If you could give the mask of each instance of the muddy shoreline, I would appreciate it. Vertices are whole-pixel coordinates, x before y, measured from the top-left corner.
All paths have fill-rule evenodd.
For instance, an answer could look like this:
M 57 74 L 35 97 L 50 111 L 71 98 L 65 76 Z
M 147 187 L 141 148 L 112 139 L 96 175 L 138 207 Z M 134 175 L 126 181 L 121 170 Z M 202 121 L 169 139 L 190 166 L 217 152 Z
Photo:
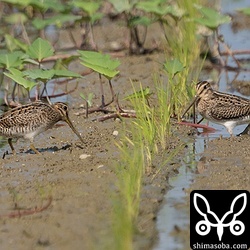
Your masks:
M 112 194 L 115 189 L 116 178 L 114 168 L 119 157 L 115 142 L 119 141 L 124 126 L 120 121 L 108 120 L 104 122 L 94 122 L 90 120 L 102 114 L 91 114 L 87 120 L 84 115 L 74 115 L 81 111 L 83 103 L 78 92 L 95 93 L 94 103 L 98 106 L 100 98 L 98 76 L 91 74 L 78 83 L 78 90 L 71 94 L 68 100 L 70 104 L 70 117 L 74 125 L 80 133 L 85 143 L 79 147 L 79 140 L 66 124 L 62 123 L 55 127 L 36 137 L 34 145 L 40 151 L 41 155 L 34 154 L 29 149 L 29 143 L 21 140 L 14 143 L 17 155 L 7 154 L 5 159 L 1 159 L 1 182 L 0 186 L 1 192 L 0 200 L 1 206 L 0 216 L 1 224 L 0 244 L 3 249 L 13 248 L 26 249 L 38 249 L 42 247 L 57 249 L 97 249 L 110 248 L 112 232 Z M 137 249 L 151 249 L 157 240 L 157 232 L 155 226 L 156 216 L 164 194 L 169 188 L 167 181 L 168 177 L 174 173 L 179 166 L 173 165 L 167 167 L 154 176 L 157 171 L 158 162 L 154 162 L 156 168 L 146 175 L 143 181 L 143 189 L 141 199 L 141 207 L 138 222 L 140 233 L 136 236 L 135 245 Z M 151 55 L 126 57 L 121 58 L 122 64 L 121 73 L 114 83 L 114 89 L 119 91 L 121 98 L 132 93 L 131 85 L 128 75 L 133 79 L 142 79 L 143 86 L 148 86 L 152 80 L 152 69 L 159 67 L 159 61 L 165 60 L 162 54 L 155 53 Z M 30 210 L 43 207 L 48 203 L 49 197 L 52 197 L 51 205 L 44 211 L 25 216 L 18 216 L 14 219 L 8 216 L 19 209 Z M 109 90 L 107 84 L 104 84 L 104 89 L 109 99 Z M 171 148 L 179 142 L 173 140 Z M 117 136 L 112 135 L 114 131 L 118 132 Z M 7 144 L 4 149 L 10 151 Z M 126 101 L 120 103 L 126 106 Z
M 0 205 L 0 244 L 2 249 L 86 249 L 112 249 L 112 194 L 116 189 L 115 185 L 116 179 L 114 168 L 119 156 L 115 142 L 119 141 L 123 128 L 122 123 L 116 120 L 108 120 L 104 122 L 94 122 L 90 120 L 101 114 L 93 114 L 87 119 L 82 115 L 74 115 L 82 111 L 83 102 L 78 93 L 87 94 L 93 92 L 95 96 L 93 102 L 97 107 L 100 103 L 99 77 L 94 74 L 90 74 L 79 80 L 77 90 L 64 99 L 70 103 L 70 116 L 75 126 L 81 134 L 85 143 L 80 148 L 78 139 L 66 125 L 58 126 L 37 137 L 34 144 L 42 154 L 37 156 L 29 150 L 27 142 L 19 141 L 14 145 L 18 153 L 16 156 L 7 155 L 5 159 L 1 159 L 0 180 Z M 181 159 L 187 152 L 185 145 L 195 140 L 195 131 L 187 127 L 175 125 L 173 120 L 175 128 L 174 137 L 170 138 L 169 145 L 166 151 L 161 151 L 154 161 L 151 172 L 146 174 L 143 181 L 143 188 L 141 198 L 141 205 L 137 224 L 139 231 L 135 238 L 135 249 L 152 249 L 157 242 L 158 238 L 156 227 L 157 214 L 162 204 L 164 194 L 170 189 L 169 178 L 176 175 L 181 164 Z M 185 207 L 188 213 L 188 201 L 190 190 L 199 189 L 245 189 L 250 190 L 249 181 L 250 172 L 249 163 L 249 136 L 215 139 L 209 143 L 197 165 L 197 174 L 194 182 L 187 191 L 187 200 Z M 128 103 L 122 99 L 132 92 L 130 80 L 140 83 L 145 87 L 153 85 L 153 73 L 160 72 L 162 63 L 166 60 L 163 48 L 148 55 L 127 56 L 124 52 L 121 58 L 120 75 L 113 80 L 115 92 L 119 94 L 122 106 L 129 108 Z M 116 25 L 104 23 L 95 29 L 99 49 L 107 52 L 112 41 L 116 40 L 123 45 L 125 39 L 119 35 L 125 30 Z M 28 210 L 45 206 L 50 196 L 52 199 L 51 205 L 44 211 L 26 216 L 8 217 L 10 213 L 15 212 L 19 208 Z M 183 148 L 173 160 L 158 172 L 157 166 L 161 165 L 161 161 L 167 153 L 176 147 L 181 143 L 185 144 Z M 184 249 L 189 249 L 189 234 L 188 230 L 176 227 L 172 236 L 183 240 Z M 157 32 L 158 27 L 152 26 L 146 44 L 149 48 L 157 41 L 162 41 L 161 32 Z M 82 72 L 84 67 L 77 62 L 69 65 L 73 71 Z M 106 99 L 110 98 L 108 84 L 104 84 Z M 65 35 L 64 42 L 71 46 L 69 37 Z M 112 30 L 107 36 L 106 29 Z M 118 132 L 117 136 L 113 135 L 114 130 Z M 3 150 L 10 149 L 5 145 Z M 88 155 L 87 159 L 81 156 Z

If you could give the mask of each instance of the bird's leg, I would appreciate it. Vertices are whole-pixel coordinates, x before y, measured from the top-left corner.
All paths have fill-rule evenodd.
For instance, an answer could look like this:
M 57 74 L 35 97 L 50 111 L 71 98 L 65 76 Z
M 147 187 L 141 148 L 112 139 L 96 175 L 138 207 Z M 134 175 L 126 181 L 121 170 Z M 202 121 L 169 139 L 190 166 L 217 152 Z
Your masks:
M 17 154 L 16 153 L 12 143 L 12 138 L 8 138 L 8 143 L 12 151 L 13 155 Z
M 190 109 L 194 104 L 195 106 L 195 103 L 197 99 L 197 97 L 195 97 L 187 108 L 184 112 L 181 117 L 181 120 L 183 120 L 185 115 Z
M 40 153 L 35 147 L 33 143 L 33 138 L 30 138 L 30 149 L 34 151 L 36 154 L 40 154 Z
M 30 147 L 36 154 L 40 154 L 40 152 L 34 147 L 33 142 L 31 142 Z
M 227 128 L 228 133 L 229 131 L 230 137 L 231 139 L 233 136 L 233 128 L 229 127 L 230 128 Z

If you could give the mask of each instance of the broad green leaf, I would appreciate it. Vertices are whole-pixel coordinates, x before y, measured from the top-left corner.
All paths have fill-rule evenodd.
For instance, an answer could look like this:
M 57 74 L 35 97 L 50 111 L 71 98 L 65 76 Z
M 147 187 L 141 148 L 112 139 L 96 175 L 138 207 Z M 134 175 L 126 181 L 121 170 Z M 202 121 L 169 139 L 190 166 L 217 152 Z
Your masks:
M 101 3 L 99 2 L 89 2 L 80 0 L 80 1 L 78 0 L 76 1 L 74 1 L 73 0 L 72 5 L 81 9 L 86 12 L 90 16 L 97 12 L 100 7 L 101 7 Z
M 13 69 L 9 69 L 9 72 L 11 73 L 4 72 L 5 75 L 10 78 L 14 81 L 19 84 L 25 88 L 29 91 L 35 86 L 36 86 L 36 83 L 28 80 L 24 78 L 22 72 L 16 69 L 12 68 Z
M 103 14 L 101 13 L 97 13 L 99 12 L 95 13 L 90 16 L 90 20 L 92 24 L 94 23 L 98 20 L 100 20 L 103 16 Z
M 16 51 L 14 52 L 3 54 L 1 54 L 0 59 L 0 65 L 2 65 L 7 69 L 21 66 L 23 61 L 22 59 L 24 55 L 25 54 L 20 51 Z
M 131 4 L 129 0 L 109 0 L 110 4 L 111 2 L 117 12 L 120 13 L 121 13 L 125 11 L 129 11 L 133 8 L 133 4 Z
M 81 64 L 82 64 L 87 67 L 92 69 L 97 72 L 105 76 L 106 78 L 111 79 L 116 75 L 120 72 L 119 71 L 115 69 L 120 65 L 120 61 L 115 59 L 111 59 L 109 54 L 102 54 L 97 52 L 89 51 L 79 51 L 77 52 L 81 55 L 79 59 L 81 60 Z
M 54 76 L 59 77 L 64 77 L 81 78 L 83 77 L 79 74 L 69 70 L 64 69 L 66 70 L 61 70 L 57 69 L 59 70 L 54 70 Z
M 32 6 L 34 9 L 39 10 L 43 12 L 47 11 L 49 9 L 59 12 L 61 12 L 65 11 L 67 6 L 59 1 L 57 0 L 23 0 L 2 0 L 2 2 L 10 3 L 10 4 L 23 7 L 25 8 L 28 6 Z
M 74 0 L 76 1 L 72 1 L 72 2 L 70 5 L 74 7 L 77 7 L 82 10 L 86 13 L 83 18 L 86 22 L 90 22 L 89 21 L 93 24 L 95 21 L 100 20 L 103 16 L 103 14 L 99 12 L 98 11 L 98 10 L 101 6 L 101 2 L 90 2 L 78 0 Z M 86 15 L 87 13 L 87 17 Z
M 4 2 L 14 5 L 26 7 L 30 5 L 30 0 L 21 0 L 23 1 L 17 0 L 2 0 L 2 2 Z
M 45 58 L 53 55 L 54 54 L 54 50 L 52 46 L 49 43 L 49 42 L 40 38 L 37 38 L 29 47 L 27 51 L 27 53 L 31 58 L 36 59 L 40 62 Z
M 167 62 L 163 64 L 165 69 L 166 70 L 169 75 L 170 73 L 171 78 L 172 78 L 178 73 L 183 71 L 184 67 L 182 63 L 177 59 L 171 59 L 173 60 L 165 61 Z
M 35 8 L 33 9 L 39 10 L 44 13 L 46 11 L 49 9 L 59 12 L 61 12 L 66 11 L 68 6 L 66 4 L 62 4 L 62 2 L 58 0 L 19 0 L 2 0 L 2 2 L 10 3 L 11 4 L 16 6 L 20 6 L 24 8 L 28 7 L 26 6 L 31 6 Z
M 45 80 L 49 80 L 53 78 L 54 74 L 54 70 L 52 68 L 52 70 L 36 69 L 33 69 L 29 70 L 23 71 L 23 75 L 34 80 L 38 79 Z
M 26 8 L 28 6 L 33 6 L 36 10 L 40 9 L 43 13 L 44 12 L 49 9 L 51 9 L 59 12 L 65 10 L 65 6 L 59 1 L 55 0 L 21 0 L 2 0 L 2 2 L 4 2 L 19 6 Z
M 15 38 L 8 34 L 5 34 L 5 39 L 6 45 L 8 49 L 8 50 L 13 51 L 17 49 L 20 49 L 24 51 L 27 51 L 28 47 L 28 45 Z
M 200 24 L 205 26 L 211 29 L 215 29 L 219 27 L 222 24 L 228 23 L 232 20 L 231 19 L 228 15 L 223 15 L 211 8 L 196 6 L 199 10 L 203 16 L 202 18 L 195 18 L 194 20 Z
M 153 13 L 157 15 L 162 16 L 167 14 L 171 12 L 172 10 L 172 6 L 170 4 L 166 4 L 166 1 L 158 0 L 154 0 L 156 1 L 148 1 L 138 2 L 136 5 L 137 8 L 149 13 Z
M 250 7 L 248 7 L 246 8 L 238 9 L 238 11 L 239 11 L 246 15 L 250 15 Z
M 87 102 L 89 107 L 93 106 L 92 105 L 92 100 L 94 96 L 95 95 L 91 92 L 90 94 L 89 92 L 87 99 L 83 93 L 80 93 L 80 97 L 85 101 Z
M 62 70 L 66 69 L 67 66 L 73 61 L 78 58 L 80 57 L 76 55 L 72 55 L 72 56 L 62 59 L 60 59 L 56 60 L 56 61 L 53 67 L 55 70 L 60 69 L 64 69 Z
M 136 4 L 136 6 L 137 8 L 145 11 L 145 12 L 152 13 L 156 12 L 157 13 L 162 6 L 161 5 L 162 1 L 160 0 L 157 0 L 153 1 L 141 1 Z
M 66 10 L 67 6 L 61 3 L 61 1 L 57 0 L 29 0 L 29 5 L 33 6 L 36 9 L 38 9 L 45 13 L 48 9 L 50 9 L 57 12 L 62 12 Z
M 52 19 L 44 19 L 38 18 L 34 18 L 32 21 L 32 25 L 38 30 L 44 29 L 45 27 L 51 24 L 53 24 L 53 22 L 49 21 Z
M 87 99 L 83 93 L 80 93 L 80 97 L 84 100 L 88 100 Z
M 81 57 L 79 58 L 85 61 L 83 62 L 87 62 L 91 64 L 95 64 L 101 66 L 105 68 L 108 68 L 112 70 L 117 68 L 120 64 L 120 61 L 116 59 L 111 59 L 109 54 L 102 54 L 98 52 L 88 51 L 82 51 L 78 50 L 78 53 L 80 53 Z
M 20 12 L 18 13 L 14 13 L 9 15 L 4 18 L 5 22 L 9 23 L 10 24 L 16 24 L 25 23 L 28 19 L 26 15 Z
M 42 69 L 31 69 L 33 70 L 29 70 L 23 71 L 23 75 L 35 80 L 38 79 L 43 80 L 41 81 L 46 80 L 46 81 L 52 79 L 62 77 L 78 78 L 82 77 L 81 75 L 76 73 L 69 70 L 64 70 L 46 69 L 48 70 Z
M 51 25 L 55 25 L 60 28 L 61 28 L 64 23 L 79 20 L 83 17 L 80 16 L 67 14 L 60 14 L 56 15 L 51 18 L 44 19 L 36 18 L 32 21 L 33 26 L 37 29 L 39 30 L 43 29 L 47 26 Z
M 146 1 L 138 2 L 136 5 L 137 8 L 142 10 L 148 13 L 152 13 L 156 15 L 161 18 L 165 15 L 170 14 L 173 16 L 178 17 L 182 17 L 185 11 L 181 10 L 177 5 L 172 5 L 167 2 L 168 1 L 162 0 L 156 0 L 152 1 Z
M 87 67 L 92 69 L 97 72 L 105 76 L 106 78 L 111 79 L 116 75 L 120 72 L 119 71 L 111 70 L 108 68 L 101 66 L 85 62 L 82 62 L 80 63 Z
M 138 25 L 149 26 L 151 24 L 152 24 L 153 21 L 147 17 L 145 16 L 138 16 L 131 18 L 129 21 L 129 26 L 133 27 L 134 26 Z

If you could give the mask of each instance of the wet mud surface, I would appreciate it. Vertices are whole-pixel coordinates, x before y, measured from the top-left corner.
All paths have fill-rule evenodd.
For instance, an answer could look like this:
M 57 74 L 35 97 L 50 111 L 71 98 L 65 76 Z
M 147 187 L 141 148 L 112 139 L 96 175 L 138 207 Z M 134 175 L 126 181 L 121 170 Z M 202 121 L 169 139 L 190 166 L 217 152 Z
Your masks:
M 193 182 L 186 191 L 187 195 L 186 202 L 186 210 L 189 214 L 189 196 L 191 191 L 196 190 L 246 190 L 250 191 L 250 167 L 249 163 L 250 159 L 249 135 L 244 135 L 244 136 L 228 138 L 219 138 L 208 142 L 207 147 L 197 163 L 197 174 Z M 189 230 L 187 227 L 186 230 L 175 230 L 174 235 L 176 238 L 181 239 L 185 249 L 190 249 L 189 242 Z
M 197 177 L 195 183 L 190 187 L 196 189 L 222 189 L 226 190 L 233 189 L 243 189 L 250 190 L 250 170 L 249 166 L 250 154 L 249 139 L 249 135 L 244 135 L 244 136 L 228 138 L 216 139 L 208 143 L 208 149 L 204 153 L 197 166 L 197 170 L 201 173 Z
M 111 249 L 113 231 L 112 226 L 112 197 L 116 191 L 116 178 L 114 169 L 119 161 L 119 153 L 115 143 L 119 141 L 124 129 L 123 124 L 118 120 L 108 120 L 104 122 L 93 122 L 92 119 L 104 114 L 98 113 L 91 114 L 87 120 L 84 115 L 75 115 L 82 112 L 84 103 L 79 96 L 79 92 L 86 93 L 94 92 L 95 96 L 93 101 L 96 107 L 100 104 L 99 76 L 91 73 L 78 83 L 78 89 L 68 97 L 70 109 L 69 115 L 74 125 L 80 133 L 85 143 L 82 145 L 77 137 L 71 130 L 66 123 L 61 122 L 55 127 L 36 137 L 34 145 L 42 154 L 36 155 L 29 148 L 29 142 L 20 140 L 13 143 L 18 155 L 7 154 L 4 159 L 0 160 L 1 164 L 0 175 L 1 180 L 0 187 L 1 192 L 0 197 L 0 244 L 2 249 L 38 249 L 42 248 L 49 249 Z M 157 233 L 155 227 L 156 216 L 164 194 L 169 187 L 167 180 L 169 176 L 175 174 L 175 170 L 179 166 L 174 164 L 161 171 L 155 176 L 158 171 L 157 165 L 161 162 L 155 162 L 156 166 L 144 177 L 140 214 L 138 220 L 138 226 L 140 233 L 136 236 L 135 243 L 136 248 L 141 249 L 151 248 L 157 239 Z M 151 55 L 121 57 L 120 75 L 114 81 L 114 88 L 119 94 L 121 100 L 127 95 L 132 93 L 132 89 L 130 79 L 141 81 L 144 86 L 152 85 L 153 74 L 164 60 L 163 54 L 155 53 Z M 107 101 L 110 96 L 107 82 L 104 86 Z M 178 141 L 172 140 L 169 150 L 176 147 Z M 5 145 L 4 149 L 10 152 L 9 145 Z M 120 105 L 127 105 L 126 101 L 120 101 Z M 130 119 L 124 121 L 130 123 Z
M 37 155 L 30 152 L 28 142 L 19 141 L 13 144 L 18 154 L 14 156 L 10 154 L 0 161 L 0 241 L 1 249 L 111 249 L 112 239 L 112 195 L 116 190 L 116 178 L 114 169 L 119 158 L 119 154 L 115 142 L 119 142 L 120 136 L 124 127 L 120 121 L 108 120 L 104 122 L 94 122 L 90 120 L 102 114 L 93 114 L 87 119 L 82 115 L 74 115 L 82 111 L 83 100 L 79 97 L 79 92 L 86 93 L 95 93 L 94 105 L 98 106 L 100 102 L 99 80 L 98 75 L 91 74 L 79 81 L 77 90 L 68 97 L 70 105 L 70 116 L 75 126 L 82 136 L 85 143 L 81 145 L 79 140 L 66 124 L 54 128 L 37 137 L 34 144 L 42 155 Z M 189 192 L 195 189 L 245 189 L 250 190 L 249 145 L 249 136 L 217 139 L 209 142 L 207 147 L 201 156 L 196 169 L 197 175 L 192 185 L 187 190 L 187 201 L 185 205 L 188 212 L 188 202 Z M 135 249 L 151 249 L 157 241 L 157 231 L 155 227 L 157 213 L 162 204 L 163 196 L 171 187 L 168 181 L 169 177 L 176 175 L 181 164 L 181 159 L 185 153 L 185 147 L 167 166 L 158 172 L 157 165 L 157 158 L 154 163 L 155 167 L 144 176 L 140 211 L 137 225 L 140 231 L 135 239 Z M 152 86 L 153 73 L 160 71 L 160 63 L 165 62 L 164 54 L 161 50 L 150 55 L 121 57 L 120 75 L 114 81 L 114 91 L 119 94 L 120 101 L 125 96 L 132 93 L 130 79 L 142 82 L 143 86 Z M 160 152 L 158 160 L 160 166 L 161 154 L 166 154 L 175 148 L 180 143 L 191 143 L 195 137 L 190 135 L 190 128 L 175 125 L 175 136 L 170 139 L 169 148 L 164 152 Z M 172 235 L 182 239 L 185 249 L 189 249 L 189 234 L 187 229 L 176 228 Z M 44 211 L 27 215 L 18 215 L 18 211 L 30 211 L 43 208 L 50 204 Z M 147 43 L 151 45 L 160 38 L 152 35 Z M 76 71 L 83 71 L 79 63 L 71 66 Z M 110 98 L 107 82 L 105 88 L 106 98 Z M 107 40 L 113 41 L 113 37 L 103 36 Z M 126 102 L 121 101 L 121 105 L 127 106 Z M 111 34 L 120 34 L 120 30 Z M 102 43 L 96 35 L 101 47 Z M 118 135 L 114 135 L 114 131 L 118 131 Z M 5 149 L 10 149 L 6 144 Z

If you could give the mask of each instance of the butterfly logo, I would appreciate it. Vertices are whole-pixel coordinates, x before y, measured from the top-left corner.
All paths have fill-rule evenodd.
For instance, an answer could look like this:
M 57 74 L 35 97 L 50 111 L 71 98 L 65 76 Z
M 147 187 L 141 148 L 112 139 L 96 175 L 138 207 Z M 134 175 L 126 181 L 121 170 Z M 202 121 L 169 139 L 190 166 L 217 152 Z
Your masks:
M 230 208 L 230 210 L 225 213 L 220 220 L 217 215 L 212 211 L 210 210 L 210 206 L 207 200 L 203 195 L 196 193 L 195 193 L 193 197 L 193 203 L 196 210 L 204 219 L 196 223 L 195 229 L 198 234 L 202 236 L 208 235 L 212 227 L 218 228 L 217 229 L 217 234 L 220 242 L 222 238 L 224 232 L 224 228 L 229 226 L 230 230 L 230 231 L 233 235 L 238 236 L 244 233 L 245 229 L 245 226 L 242 221 L 236 219 L 243 212 L 246 207 L 247 203 L 247 194 L 245 193 L 240 194 L 235 197 L 232 202 Z M 239 211 L 236 211 L 235 204 L 241 200 L 239 199 L 243 199 L 243 204 Z M 201 202 L 205 203 L 205 205 L 206 211 L 201 211 L 203 210 L 199 208 L 197 200 L 198 202 L 199 198 Z M 228 223 L 224 223 L 226 219 L 229 215 L 232 216 L 232 220 Z M 209 221 L 209 216 L 211 219 L 211 216 L 215 219 L 216 223 Z

